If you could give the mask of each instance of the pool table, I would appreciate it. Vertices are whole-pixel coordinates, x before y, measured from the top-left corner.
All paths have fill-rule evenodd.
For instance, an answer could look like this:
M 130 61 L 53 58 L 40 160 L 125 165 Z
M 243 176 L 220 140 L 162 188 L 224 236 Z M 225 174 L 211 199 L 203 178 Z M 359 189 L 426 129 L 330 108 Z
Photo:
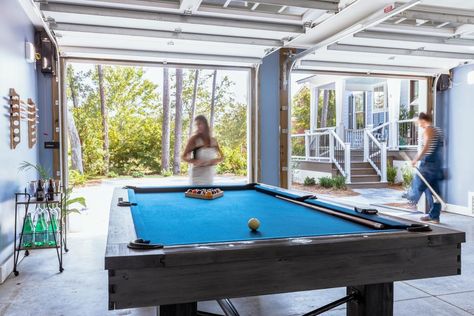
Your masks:
M 339 287 L 347 287 L 347 292 L 353 296 L 347 303 L 347 315 L 393 315 L 393 281 L 435 277 L 461 274 L 461 243 L 465 241 L 465 233 L 435 225 L 423 230 L 416 223 L 322 200 L 275 187 L 258 184 L 247 185 L 219 186 L 224 192 L 223 196 L 212 201 L 185 197 L 184 192 L 191 187 L 128 187 L 115 189 L 111 207 L 105 261 L 109 285 L 109 310 L 160 305 L 161 315 L 197 315 L 196 302 L 210 300 Z M 149 240 L 157 249 L 130 249 L 130 242 L 139 239 Z M 257 217 L 262 224 L 256 232 L 247 227 L 247 219 Z M 131 203 L 118 206 L 119 199 Z

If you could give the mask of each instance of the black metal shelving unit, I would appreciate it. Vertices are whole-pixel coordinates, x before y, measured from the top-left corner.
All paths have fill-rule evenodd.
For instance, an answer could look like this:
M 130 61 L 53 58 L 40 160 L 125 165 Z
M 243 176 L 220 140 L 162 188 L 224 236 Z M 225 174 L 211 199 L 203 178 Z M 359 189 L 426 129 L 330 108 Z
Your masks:
M 28 256 L 30 251 L 42 249 L 56 249 L 59 267 L 59 272 L 63 272 L 63 251 L 68 252 L 67 241 L 66 219 L 63 215 L 63 194 L 60 192 L 56 192 L 54 196 L 55 198 L 51 200 L 46 199 L 39 201 L 28 193 L 24 193 L 15 193 L 15 216 L 14 239 L 14 267 L 13 272 L 16 277 L 19 273 L 18 268 L 20 253 L 23 249 L 25 252 L 25 257 Z M 51 212 L 53 206 L 57 206 L 59 210 L 58 219 L 59 224 L 56 231 L 52 231 L 54 238 L 55 245 L 39 246 L 25 247 L 23 246 L 24 228 L 28 212 L 33 205 L 36 209 L 40 206 L 44 206 L 50 222 L 53 218 Z M 21 206 L 24 206 L 23 219 L 19 218 L 21 214 Z M 18 233 L 18 224 L 20 219 L 22 223 L 20 231 Z M 57 236 L 59 232 L 59 241 Z

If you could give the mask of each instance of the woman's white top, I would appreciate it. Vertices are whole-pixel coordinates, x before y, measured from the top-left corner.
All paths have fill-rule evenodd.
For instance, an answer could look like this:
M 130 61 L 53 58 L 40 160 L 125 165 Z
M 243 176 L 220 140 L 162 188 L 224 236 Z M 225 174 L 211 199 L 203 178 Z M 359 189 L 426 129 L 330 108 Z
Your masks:
M 206 166 L 194 166 L 193 164 L 190 170 L 190 175 L 191 185 L 212 185 L 216 171 L 216 165 Z M 217 141 L 211 137 L 211 147 L 205 147 L 204 141 L 198 137 L 195 141 L 194 159 L 205 161 L 210 161 L 214 159 L 218 158 Z

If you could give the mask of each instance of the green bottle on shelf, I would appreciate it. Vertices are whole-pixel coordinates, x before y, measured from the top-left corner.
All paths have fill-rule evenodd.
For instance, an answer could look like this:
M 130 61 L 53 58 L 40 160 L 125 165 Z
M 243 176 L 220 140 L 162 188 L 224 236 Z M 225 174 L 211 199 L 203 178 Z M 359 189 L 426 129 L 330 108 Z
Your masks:
M 47 226 L 44 215 L 42 212 L 38 217 L 35 228 L 34 239 L 34 243 L 35 247 L 42 247 L 46 245 L 47 243 Z
M 32 219 L 31 213 L 27 213 L 23 228 L 22 245 L 23 248 L 29 248 L 33 246 L 33 241 L 34 227 Z
M 58 230 L 58 226 L 57 215 L 53 213 L 52 215 L 51 213 L 51 219 L 48 224 L 47 234 L 48 244 L 50 246 L 55 246 L 57 245 L 56 241 L 58 240 L 58 234 L 57 236 Z

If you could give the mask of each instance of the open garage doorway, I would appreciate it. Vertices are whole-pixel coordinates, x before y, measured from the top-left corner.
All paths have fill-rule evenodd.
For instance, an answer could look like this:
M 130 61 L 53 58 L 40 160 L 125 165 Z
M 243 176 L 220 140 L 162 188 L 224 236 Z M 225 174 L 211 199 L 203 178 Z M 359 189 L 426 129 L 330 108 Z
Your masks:
M 92 62 L 70 62 L 66 66 L 65 77 L 68 111 L 67 115 L 68 129 L 69 182 L 75 186 L 93 182 L 114 181 L 119 185 L 125 184 L 148 185 L 184 185 L 189 183 L 189 164 L 183 161 L 181 156 L 188 140 L 195 132 L 194 117 L 204 115 L 208 120 L 213 136 L 217 139 L 224 158 L 216 167 L 215 183 L 247 183 L 249 161 L 248 147 L 249 95 L 249 71 L 245 69 L 225 69 L 172 66 L 167 67 L 107 64 L 102 65 Z
M 401 190 L 411 182 L 410 169 L 399 153 L 403 152 L 414 158 L 421 145 L 421 133 L 416 122 L 419 112 L 429 112 L 430 95 L 429 80 L 424 77 L 396 76 L 392 75 L 334 74 L 297 74 L 293 75 L 292 92 L 291 181 L 292 188 L 323 194 L 338 195 L 353 194 L 352 189 L 376 188 L 397 186 Z

